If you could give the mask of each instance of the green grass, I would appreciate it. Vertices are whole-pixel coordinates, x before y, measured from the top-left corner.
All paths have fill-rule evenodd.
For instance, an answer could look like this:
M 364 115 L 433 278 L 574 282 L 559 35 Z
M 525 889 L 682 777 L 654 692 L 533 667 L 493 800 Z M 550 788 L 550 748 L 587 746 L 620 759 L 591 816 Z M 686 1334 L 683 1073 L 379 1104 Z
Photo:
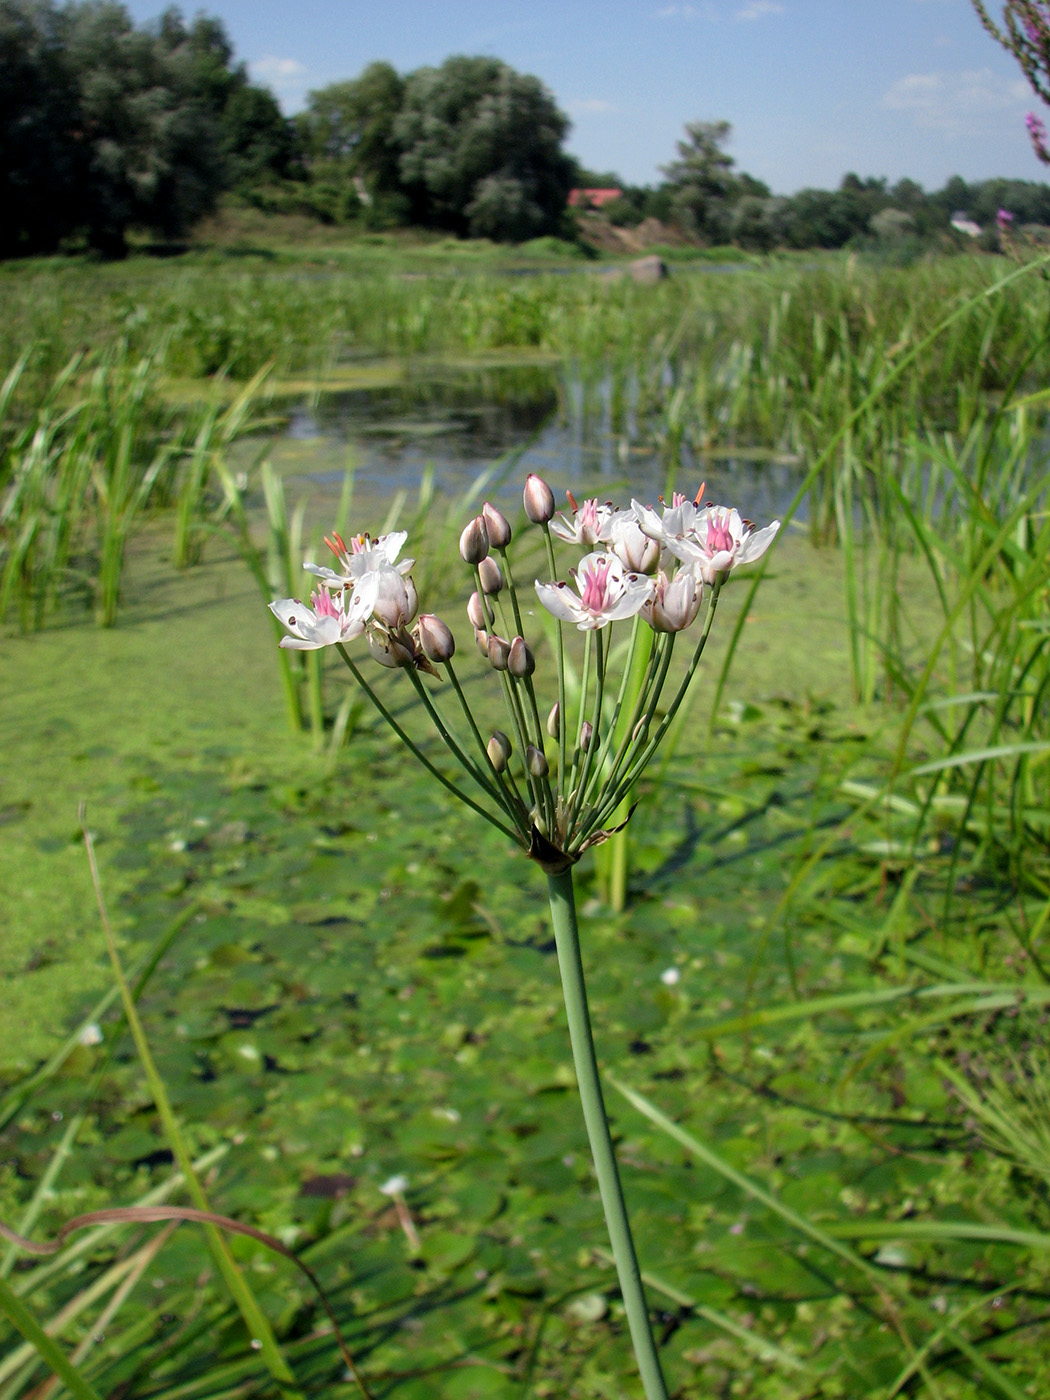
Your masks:
M 212 1159 L 211 1205 L 290 1243 L 318 1273 L 376 1396 L 611 1396 L 629 1392 L 631 1366 L 574 1097 L 541 881 L 496 833 L 458 810 L 356 711 L 348 746 L 328 742 L 349 690 L 335 661 L 307 702 L 325 746 L 290 732 L 260 576 L 292 568 L 321 506 L 302 519 L 271 473 L 267 518 L 238 482 L 241 425 L 268 405 L 231 388 L 275 357 L 275 377 L 341 375 L 423 354 L 554 356 L 581 418 L 665 447 L 668 473 L 733 442 L 798 453 L 813 476 L 807 527 L 784 530 L 754 597 L 743 579 L 726 588 L 700 684 L 666 761 L 641 782 L 617 913 L 588 859 L 581 868 L 582 931 L 600 1059 L 632 1095 L 612 1105 L 628 1203 L 661 1318 L 670 1381 L 682 1399 L 845 1400 L 1038 1394 L 1047 1387 L 1048 1272 L 1043 1024 L 1050 995 L 1047 594 L 1044 283 L 1032 275 L 985 297 L 993 268 L 965 260 L 890 271 L 834 258 L 642 289 L 580 276 L 512 282 L 448 273 L 434 248 L 439 275 L 300 278 L 287 267 L 216 273 L 199 254 L 173 265 L 28 267 L 0 272 L 11 360 L 31 339 L 37 348 L 10 383 L 0 434 L 8 521 L 19 480 L 54 533 L 28 598 L 43 627 L 21 636 L 13 605 L 3 641 L 0 1063 L 0 1218 L 44 1236 L 79 1212 L 176 1190 L 142 1072 L 112 1007 L 95 1011 L 110 986 L 76 814 L 84 799 L 124 963 L 132 972 L 171 939 L 139 1002 L 142 1021 L 188 1154 Z M 262 1362 L 187 1225 L 168 1238 L 111 1232 L 71 1259 L 6 1275 L 36 1320 L 71 1311 L 58 1343 L 98 1395 L 272 1395 Z M 310 1287 L 250 1240 L 229 1245 L 304 1392 L 336 1394 L 342 1364 Z M 402 505 L 425 599 L 462 631 L 454 537 L 426 488 Z M 150 499 L 111 514 L 124 551 L 116 626 L 95 629 L 67 578 L 104 554 L 96 501 L 132 501 L 162 452 Z M 30 1395 L 46 1373 L 23 1354 L 0 1374 L 0 1400 Z M 351 527 L 379 529 L 392 504 L 355 491 Z M 380 1186 L 404 1173 L 418 1252 Z M 420 717 L 395 676 L 382 691 L 410 728 Z M 229 380 L 179 393 L 223 352 Z M 63 496 L 77 461 L 94 463 L 93 488 Z M 391 257 L 385 244 L 338 257 Z M 70 1035 L 89 1016 L 104 1037 Z

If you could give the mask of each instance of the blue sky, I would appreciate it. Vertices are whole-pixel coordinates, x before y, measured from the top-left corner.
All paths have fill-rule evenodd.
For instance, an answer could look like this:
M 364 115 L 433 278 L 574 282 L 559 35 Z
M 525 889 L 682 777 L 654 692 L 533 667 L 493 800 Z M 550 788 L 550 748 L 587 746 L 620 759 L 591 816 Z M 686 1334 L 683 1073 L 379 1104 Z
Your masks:
M 490 54 L 541 78 L 573 122 L 568 148 L 592 169 L 614 169 L 630 183 L 653 183 L 671 158 L 685 121 L 725 119 L 733 126 L 730 152 L 739 168 L 764 180 L 779 194 L 808 186 L 835 188 L 845 172 L 917 180 L 930 191 L 956 173 L 971 181 L 998 175 L 1043 180 L 1048 173 L 1031 152 L 1023 122 L 1026 110 L 1042 110 L 1012 58 L 984 32 L 968 0 L 587 0 L 294 0 L 206 0 L 202 7 L 221 18 L 254 79 L 271 87 L 289 114 L 303 107 L 307 91 L 357 74 L 370 60 L 386 59 L 402 72 L 458 54 Z M 158 16 L 169 0 L 130 0 L 128 8 L 138 23 Z

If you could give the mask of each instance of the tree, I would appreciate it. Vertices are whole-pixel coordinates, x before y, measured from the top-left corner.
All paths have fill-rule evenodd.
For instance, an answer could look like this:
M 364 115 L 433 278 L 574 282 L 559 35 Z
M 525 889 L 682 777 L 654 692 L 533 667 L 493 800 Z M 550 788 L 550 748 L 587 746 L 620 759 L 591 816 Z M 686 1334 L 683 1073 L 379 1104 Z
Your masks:
M 367 191 L 373 198 L 394 192 L 398 189 L 400 148 L 394 136 L 394 125 L 402 105 L 405 83 L 393 67 L 386 62 L 375 62 L 366 67 L 357 79 L 336 83 L 308 95 L 307 108 L 298 121 L 308 159 L 327 165 L 343 164 L 349 173 L 361 179 Z
M 971 0 L 980 20 L 988 32 L 1016 58 L 1035 94 L 1044 105 L 1050 106 L 1050 9 L 1045 0 L 1005 0 L 1002 13 L 1004 28 L 1000 28 L 991 18 L 982 0 Z M 1050 151 L 1045 124 L 1033 111 L 1025 117 L 1030 138 L 1037 157 L 1045 164 L 1050 165 Z
M 672 193 L 672 210 L 675 221 L 692 233 L 715 242 L 723 241 L 729 234 L 731 197 L 734 191 L 733 159 L 724 149 L 731 135 L 731 125 L 726 121 L 686 123 L 685 138 L 677 143 L 678 159 L 662 169 Z
M 199 12 L 188 28 L 179 9 L 171 7 L 160 17 L 155 34 L 162 53 L 182 70 L 186 90 L 218 123 L 220 146 L 214 157 L 221 162 L 222 187 L 235 187 L 265 179 L 282 179 L 290 174 L 297 161 L 298 149 L 294 125 L 282 113 L 270 89 L 250 85 L 245 64 L 234 62 L 234 48 L 220 19 Z
M 175 237 L 212 208 L 224 180 L 219 121 L 200 92 L 192 52 L 134 27 L 122 5 L 104 2 L 70 6 L 63 12 L 67 61 L 75 83 L 80 189 L 78 204 L 91 246 L 107 256 L 122 256 L 126 250 L 126 233 L 131 225 L 147 226 L 166 237 Z
M 448 229 L 457 234 L 516 241 L 562 231 L 568 194 L 573 182 L 573 163 L 561 148 L 570 123 L 537 78 L 520 74 L 499 60 L 480 57 L 452 57 L 439 68 L 422 68 L 407 76 L 402 107 L 393 130 L 400 149 L 399 172 L 402 188 L 409 201 L 413 223 Z
M 177 237 L 213 207 L 218 193 L 235 180 L 285 173 L 294 157 L 293 133 L 270 93 L 250 86 L 244 66 L 233 63 L 233 50 L 220 21 L 201 14 L 188 27 L 177 9 L 168 9 L 152 29 L 136 29 L 122 5 L 105 0 L 57 5 L 54 0 L 0 0 L 0 208 L 0 255 L 53 249 L 63 238 L 85 231 L 91 246 L 109 257 L 125 253 L 128 228 L 137 225 L 169 238 Z
M 76 108 L 75 86 L 64 60 L 63 34 L 59 14 L 50 4 L 30 7 L 15 0 L 0 0 L 0 207 L 5 212 L 0 220 L 0 256 L 7 257 L 23 252 L 52 251 L 74 227 L 77 155 L 70 127 L 70 115 Z

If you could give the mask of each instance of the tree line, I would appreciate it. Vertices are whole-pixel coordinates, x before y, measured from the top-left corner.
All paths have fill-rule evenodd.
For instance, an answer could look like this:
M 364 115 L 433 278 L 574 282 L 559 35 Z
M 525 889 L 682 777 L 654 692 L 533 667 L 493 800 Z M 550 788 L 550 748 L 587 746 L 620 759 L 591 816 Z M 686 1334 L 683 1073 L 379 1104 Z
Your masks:
M 915 180 L 903 179 L 891 185 L 886 179 L 846 174 L 836 190 L 806 188 L 790 196 L 775 196 L 764 182 L 737 170 L 726 148 L 731 135 L 730 124 L 723 121 L 687 123 L 675 160 L 661 169 L 665 179 L 657 185 L 626 186 L 611 172 L 585 172 L 587 186 L 620 188 L 620 197 L 602 205 L 602 215 L 615 225 L 632 227 L 653 218 L 710 245 L 734 244 L 752 250 L 827 248 L 877 244 L 922 246 L 942 241 L 959 213 L 981 228 L 980 245 L 988 250 L 998 247 L 1000 211 L 1009 213 L 1011 227 L 1050 226 L 1050 186 L 1037 182 L 997 179 L 969 183 L 955 175 L 940 190 L 928 194 Z
M 143 229 L 162 239 L 178 240 L 231 189 L 264 210 L 305 213 L 327 222 L 378 228 L 407 225 L 505 241 L 578 236 L 568 197 L 574 188 L 616 187 L 622 194 L 601 212 L 620 226 L 656 219 L 695 241 L 756 249 L 834 247 L 865 240 L 928 240 L 943 235 L 954 213 L 963 211 L 994 234 L 997 212 L 1004 208 L 1021 224 L 1050 224 L 1050 188 L 1030 182 L 953 180 L 930 196 L 917 184 L 846 176 L 836 191 L 804 190 L 790 197 L 775 196 L 764 183 L 733 168 L 727 122 L 690 122 L 658 185 L 628 187 L 613 173 L 588 172 L 563 148 L 571 123 L 539 80 L 491 57 L 457 57 L 401 75 L 388 62 L 371 63 L 356 77 L 310 93 L 304 111 L 289 120 L 268 88 L 252 84 L 220 21 L 201 12 L 189 23 L 175 7 L 149 26 L 137 27 L 117 0 L 0 0 L 0 257 L 46 252 L 80 242 L 110 258 L 125 253 L 129 229 Z

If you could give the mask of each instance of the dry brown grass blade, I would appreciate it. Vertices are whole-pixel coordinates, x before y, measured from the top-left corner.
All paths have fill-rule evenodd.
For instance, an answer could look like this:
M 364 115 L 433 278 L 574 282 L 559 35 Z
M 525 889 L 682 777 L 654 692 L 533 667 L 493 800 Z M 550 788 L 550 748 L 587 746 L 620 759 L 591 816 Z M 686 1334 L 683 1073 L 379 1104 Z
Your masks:
M 333 1309 L 317 1277 L 312 1270 L 277 1238 L 254 1227 L 220 1214 L 189 1207 L 166 1206 L 114 1207 L 90 1212 L 74 1217 L 63 1224 L 49 1241 L 32 1240 L 22 1236 L 0 1221 L 0 1235 L 23 1251 L 38 1257 L 50 1256 L 58 1252 L 68 1236 L 79 1230 L 103 1224 L 177 1222 L 185 1221 L 208 1225 L 253 1239 L 292 1262 L 308 1280 L 318 1297 L 331 1324 L 339 1351 L 357 1385 L 367 1400 L 373 1400 L 358 1369 L 341 1331 Z

